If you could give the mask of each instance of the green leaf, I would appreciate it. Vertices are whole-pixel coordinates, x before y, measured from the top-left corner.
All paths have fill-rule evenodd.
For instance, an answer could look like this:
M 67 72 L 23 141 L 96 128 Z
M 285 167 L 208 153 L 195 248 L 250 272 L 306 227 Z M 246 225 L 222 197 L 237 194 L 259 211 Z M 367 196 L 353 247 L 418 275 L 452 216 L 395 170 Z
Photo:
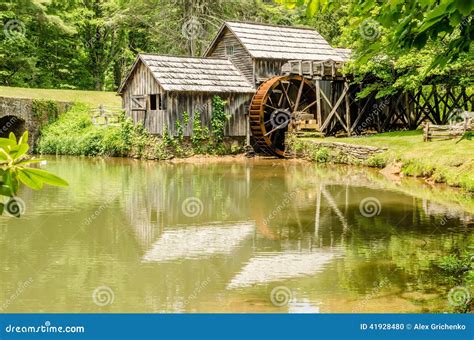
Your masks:
M 64 187 L 69 185 L 67 182 L 59 177 L 44 170 L 32 168 L 23 168 L 20 170 L 24 173 L 28 173 L 29 176 L 48 184 L 56 186 L 62 186 Z
M 0 195 L 8 197 L 14 196 L 13 195 L 12 191 L 10 187 L 6 185 L 0 185 Z
M 19 144 L 18 149 L 16 152 L 17 153 L 12 154 L 13 159 L 18 159 L 27 153 L 29 149 L 29 145 L 27 144 Z
M 4 209 L 4 204 L 2 203 L 0 203 L 0 216 L 3 215 Z
M 9 139 L 15 142 L 15 144 L 17 144 L 17 140 L 13 132 L 10 132 L 9 135 Z
M 474 4 L 472 1 L 466 0 L 455 0 L 455 5 L 461 14 L 466 16 L 470 15 L 474 8 Z
M 10 139 L 4 138 L 0 138 L 0 148 L 8 149 L 6 148 L 11 147 L 9 148 L 14 147 L 16 144 L 16 140 L 15 142 Z
M 34 190 L 39 190 L 43 188 L 43 181 L 35 177 L 35 176 L 27 171 L 32 169 L 20 169 L 18 172 L 18 179 L 24 184 Z
M 313 17 L 320 8 L 321 4 L 320 5 L 320 0 L 310 0 L 308 4 L 306 10 L 306 14 L 308 18 Z
M 28 141 L 28 131 L 25 131 L 19 140 L 18 143 L 19 144 L 27 143 Z
M 22 161 L 21 161 L 17 163 L 16 164 L 16 165 L 23 166 L 23 165 L 39 163 L 45 160 L 43 159 L 27 159 Z

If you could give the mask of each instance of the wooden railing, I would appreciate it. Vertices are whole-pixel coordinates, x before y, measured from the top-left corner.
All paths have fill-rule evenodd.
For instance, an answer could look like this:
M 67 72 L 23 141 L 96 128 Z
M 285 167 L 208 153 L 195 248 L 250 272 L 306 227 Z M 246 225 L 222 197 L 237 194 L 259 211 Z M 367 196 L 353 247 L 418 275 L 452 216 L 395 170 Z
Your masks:
M 474 118 L 467 118 L 462 122 L 449 125 L 437 125 L 429 123 L 424 123 L 424 141 L 443 140 L 447 140 L 461 137 L 468 131 L 474 131 Z
M 108 126 L 114 126 L 119 125 L 120 118 L 119 120 L 120 115 L 123 110 L 121 107 L 116 107 L 100 105 L 100 106 L 96 108 L 91 110 L 92 114 L 92 121 L 94 125 L 101 126 L 99 125 Z

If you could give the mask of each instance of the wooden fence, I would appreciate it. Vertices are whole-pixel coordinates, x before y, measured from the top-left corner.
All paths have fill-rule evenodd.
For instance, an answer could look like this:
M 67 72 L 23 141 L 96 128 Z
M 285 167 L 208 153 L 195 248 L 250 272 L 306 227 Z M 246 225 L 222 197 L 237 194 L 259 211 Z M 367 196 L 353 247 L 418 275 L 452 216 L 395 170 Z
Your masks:
M 357 93 L 363 89 L 363 85 L 354 85 L 350 87 L 349 95 L 351 99 L 350 105 L 353 124 L 351 133 L 360 134 L 366 131 L 373 131 L 380 132 L 407 129 L 414 130 L 424 123 L 428 122 L 434 125 L 446 125 L 458 111 L 473 111 L 474 107 L 474 95 L 466 93 L 466 88 L 460 87 L 436 85 L 425 85 L 412 92 L 402 92 L 376 99 L 374 94 L 360 100 L 355 100 Z
M 474 119 L 472 118 L 466 119 L 462 122 L 449 125 L 437 125 L 426 122 L 424 125 L 424 141 L 443 140 L 447 140 L 461 137 L 468 131 L 474 131 Z
M 120 107 L 116 107 L 100 105 L 100 106 L 96 108 L 91 110 L 92 114 L 92 121 L 94 125 L 99 126 L 115 126 L 119 125 L 120 119 L 120 114 L 124 110 Z

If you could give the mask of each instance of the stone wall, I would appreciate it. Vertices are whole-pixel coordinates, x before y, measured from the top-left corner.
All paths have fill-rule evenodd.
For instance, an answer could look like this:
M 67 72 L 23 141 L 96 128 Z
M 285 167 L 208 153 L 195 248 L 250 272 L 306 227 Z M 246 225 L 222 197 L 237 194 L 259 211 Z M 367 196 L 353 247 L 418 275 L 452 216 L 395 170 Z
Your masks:
M 71 102 L 52 101 L 46 100 L 41 100 L 26 98 L 0 97 L 0 137 L 7 137 L 10 132 L 14 132 L 17 136 L 28 130 L 30 135 L 29 142 L 32 147 L 38 138 L 41 126 L 57 118 L 57 116 L 65 112 L 72 106 Z M 45 109 L 37 110 L 44 107 Z M 38 112 L 35 112 L 35 107 Z
M 289 151 L 288 153 L 296 157 L 306 158 L 320 162 L 329 162 L 349 164 L 358 164 L 365 163 L 374 156 L 385 152 L 388 148 L 380 148 L 371 146 L 351 144 L 342 142 L 330 142 L 322 140 L 291 138 L 288 144 Z
M 365 160 L 379 153 L 381 153 L 387 150 L 386 148 L 383 149 L 371 146 L 350 144 L 341 142 L 326 142 L 312 141 L 308 143 L 310 143 L 316 148 L 325 148 L 336 151 L 348 156 L 361 160 Z

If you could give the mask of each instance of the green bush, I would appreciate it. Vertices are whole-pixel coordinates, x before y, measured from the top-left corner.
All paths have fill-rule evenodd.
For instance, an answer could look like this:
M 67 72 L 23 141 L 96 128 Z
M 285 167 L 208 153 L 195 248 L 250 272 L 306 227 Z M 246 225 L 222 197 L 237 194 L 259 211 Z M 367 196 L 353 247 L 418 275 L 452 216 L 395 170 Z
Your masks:
M 383 168 L 387 166 L 389 159 L 388 155 L 381 153 L 383 154 L 377 154 L 371 157 L 367 160 L 367 165 L 370 167 Z
M 312 159 L 319 163 L 325 163 L 329 161 L 330 157 L 330 153 L 328 148 L 323 147 L 315 149 L 312 155 Z
M 67 112 L 60 116 L 58 120 L 42 129 L 40 138 L 37 147 L 37 152 L 45 154 L 59 154 L 74 155 L 97 156 L 121 156 L 125 155 L 133 148 L 140 152 L 142 151 L 146 142 L 147 135 L 141 126 L 134 127 L 132 122 L 122 115 L 119 126 L 94 126 L 92 122 L 88 107 L 81 104 L 77 104 Z

